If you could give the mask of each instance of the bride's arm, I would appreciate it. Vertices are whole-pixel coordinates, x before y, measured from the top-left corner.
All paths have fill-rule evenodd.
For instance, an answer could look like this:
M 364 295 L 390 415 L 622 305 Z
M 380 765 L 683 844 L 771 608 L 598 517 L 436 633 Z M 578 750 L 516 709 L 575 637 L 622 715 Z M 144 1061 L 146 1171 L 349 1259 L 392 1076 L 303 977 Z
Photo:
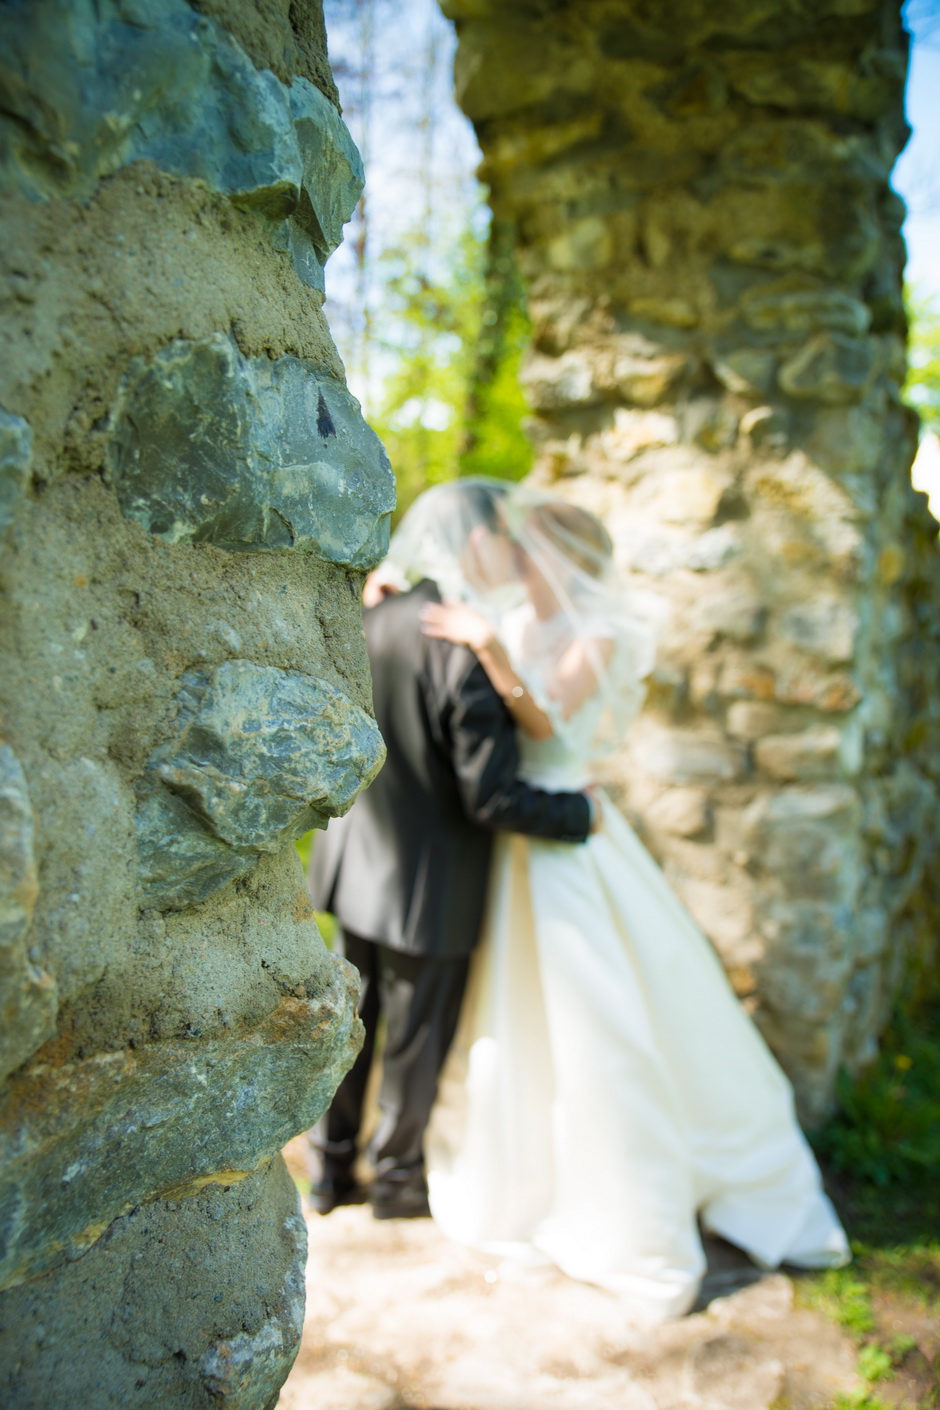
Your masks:
M 514 669 L 490 619 L 471 608 L 459 603 L 446 604 L 428 603 L 422 609 L 422 630 L 428 636 L 468 646 L 474 653 L 517 724 L 535 739 L 546 740 L 555 733 L 550 717 L 537 705 Z
M 549 696 L 559 704 L 562 719 L 567 720 L 598 690 L 599 676 L 609 664 L 615 644 L 609 637 L 573 641 L 561 657 L 548 689 Z

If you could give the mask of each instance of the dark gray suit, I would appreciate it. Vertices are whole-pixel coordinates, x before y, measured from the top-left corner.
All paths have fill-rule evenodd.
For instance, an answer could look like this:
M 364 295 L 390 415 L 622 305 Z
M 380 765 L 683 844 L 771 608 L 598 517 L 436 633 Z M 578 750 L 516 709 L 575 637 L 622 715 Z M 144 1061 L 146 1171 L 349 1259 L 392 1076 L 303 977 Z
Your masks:
M 363 1052 L 339 1089 L 319 1135 L 327 1166 L 339 1177 L 352 1168 L 379 1010 L 386 1014 L 387 1030 L 381 1097 L 382 1118 L 372 1151 L 377 1170 L 376 1188 L 393 1189 L 423 1178 L 422 1138 L 435 1094 L 438 1075 L 454 1033 L 471 950 L 478 939 L 484 910 L 493 837 L 498 829 L 580 844 L 588 836 L 591 809 L 584 794 L 548 793 L 519 781 L 515 724 L 475 656 L 468 649 L 422 635 L 419 610 L 426 602 L 439 600 L 435 584 L 425 580 L 409 593 L 390 596 L 363 616 L 372 671 L 375 714 L 388 751 L 382 771 L 345 818 L 333 822 L 315 845 L 309 878 L 314 905 L 335 914 L 343 928 L 345 952 L 364 976 L 360 1011 L 368 1033 Z

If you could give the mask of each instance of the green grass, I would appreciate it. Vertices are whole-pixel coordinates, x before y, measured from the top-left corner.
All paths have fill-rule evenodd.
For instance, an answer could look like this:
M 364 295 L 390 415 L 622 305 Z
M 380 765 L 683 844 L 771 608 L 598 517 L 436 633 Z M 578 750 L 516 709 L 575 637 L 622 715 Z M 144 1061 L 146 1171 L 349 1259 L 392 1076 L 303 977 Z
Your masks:
M 839 1087 L 839 1112 L 814 1141 L 830 1190 L 851 1237 L 854 1257 L 852 1266 L 802 1278 L 798 1285 L 798 1301 L 827 1315 L 845 1329 L 858 1344 L 859 1391 L 834 1402 L 832 1410 L 940 1410 L 940 1002 L 924 1005 L 916 1017 L 899 1017 L 885 1037 L 877 1062 L 854 1084 L 843 1078 Z

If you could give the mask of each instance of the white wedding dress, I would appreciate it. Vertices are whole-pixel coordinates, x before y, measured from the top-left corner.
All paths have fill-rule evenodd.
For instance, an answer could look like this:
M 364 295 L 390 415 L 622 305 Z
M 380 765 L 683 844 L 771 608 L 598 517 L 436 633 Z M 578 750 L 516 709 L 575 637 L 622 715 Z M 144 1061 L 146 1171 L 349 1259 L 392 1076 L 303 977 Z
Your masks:
M 745 1250 L 760 1265 L 834 1266 L 850 1259 L 846 1238 L 821 1184 L 815 1161 L 795 1120 L 790 1086 L 732 992 L 715 954 L 623 817 L 604 796 L 602 830 L 581 846 L 500 834 L 495 843 L 485 931 L 474 959 L 459 1030 L 444 1072 L 426 1144 L 431 1207 L 435 1219 L 454 1240 L 508 1256 L 548 1258 L 568 1274 L 621 1294 L 629 1313 L 648 1320 L 682 1314 L 694 1303 L 705 1262 L 696 1221 Z M 580 789 L 589 779 L 582 746 L 593 737 L 592 701 L 546 743 L 520 738 L 525 779 L 549 789 Z

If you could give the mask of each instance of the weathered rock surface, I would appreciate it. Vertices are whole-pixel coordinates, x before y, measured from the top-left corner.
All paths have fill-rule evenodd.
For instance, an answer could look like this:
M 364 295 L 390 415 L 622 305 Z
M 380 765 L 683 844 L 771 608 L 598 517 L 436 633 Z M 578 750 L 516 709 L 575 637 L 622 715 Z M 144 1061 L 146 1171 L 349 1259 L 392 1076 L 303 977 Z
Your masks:
M 457 97 L 477 126 L 495 217 L 515 234 L 533 322 L 533 348 L 523 375 L 532 401 L 538 482 L 600 514 L 615 540 L 619 564 L 666 605 L 649 703 L 614 769 L 622 800 L 710 937 L 796 1084 L 804 1118 L 817 1123 L 830 1105 L 835 1071 L 870 1056 L 904 972 L 936 956 L 936 882 L 931 878 L 940 776 L 940 568 L 936 532 L 908 485 L 915 427 L 903 404 L 902 212 L 887 180 L 904 135 L 903 86 L 907 42 L 896 0 L 831 1 L 798 11 L 765 0 L 715 7 L 677 0 L 652 7 L 637 0 L 507 8 L 494 0 L 445 0 L 458 28 Z
M 0 535 L 6 529 L 26 491 L 28 480 L 32 438 L 29 426 L 22 418 L 0 411 Z
M 274 852 L 348 810 L 359 790 L 374 777 L 384 758 L 384 747 L 373 719 L 328 682 L 243 661 L 229 661 L 209 672 L 193 671 L 183 676 L 172 735 L 151 755 L 141 787 L 141 804 L 138 816 L 138 858 L 146 904 L 158 907 L 186 905 L 204 898 L 254 865 L 259 853 Z
M 54 1030 L 57 1007 L 57 987 L 51 977 L 32 963 L 27 946 L 38 890 L 32 809 L 23 772 L 12 749 L 0 743 L 0 1080 L 21 1064 Z
M 295 357 L 245 359 L 232 339 L 219 335 L 197 342 L 174 341 L 150 362 L 132 362 L 116 402 L 106 458 L 123 512 L 169 542 L 205 542 L 240 550 L 299 548 L 329 561 L 361 568 L 372 567 L 387 548 L 389 519 L 394 503 L 394 480 L 384 447 L 362 418 L 359 404 L 342 384 Z
M 269 1406 L 294 1354 L 303 1296 L 297 1205 L 274 1156 L 286 1137 L 315 1120 L 356 1050 L 355 986 L 318 936 L 291 837 L 349 803 L 379 761 L 359 603 L 362 569 L 383 550 L 393 486 L 385 457 L 349 392 L 322 310 L 322 268 L 360 191 L 361 166 L 335 105 L 319 4 L 262 6 L 252 0 L 16 1 L 0 8 L 0 295 L 5 353 L 0 378 L 0 1021 L 0 1287 L 0 1403 L 23 1410 L 53 1410 L 67 1393 L 83 1406 Z M 149 809 L 140 850 L 135 826 L 142 797 Z
M 171 1192 L 183 1192 L 225 1172 L 251 1172 L 270 1154 L 270 1148 L 316 1122 L 361 1044 L 361 1030 L 351 1002 L 357 992 L 356 974 L 347 965 L 307 995 L 288 995 L 258 1024 L 242 1032 L 152 1044 L 57 1064 L 40 1056 L 12 1079 L 0 1110 L 7 1161 L 0 1177 L 0 1206 L 4 1211 L 4 1240 L 0 1258 L 0 1288 L 15 1285 L 92 1245 L 111 1221 L 140 1204 Z
M 267 218 L 278 244 L 291 250 L 299 276 L 323 289 L 322 265 L 342 239 L 342 226 L 354 209 L 364 181 L 359 155 L 333 103 L 304 78 L 295 76 L 289 88 L 267 70 L 257 70 L 229 33 L 179 0 L 149 0 L 145 3 L 72 3 L 68 0 L 22 0 L 0 18 L 0 89 L 5 97 L 0 129 L 0 170 L 4 187 L 46 197 L 91 195 L 99 179 L 129 163 L 145 159 L 173 175 L 196 179 Z
M 75 1404 L 95 1410 L 172 1406 L 187 1410 L 262 1410 L 294 1359 L 303 1324 L 306 1234 L 294 1187 L 279 1156 L 244 1175 L 231 1171 L 191 1192 L 145 1204 L 107 1226 L 96 1244 L 58 1273 L 30 1281 L 8 1292 L 0 1305 L 0 1342 L 7 1350 L 0 1368 L 0 1397 L 8 1410 L 42 1410 L 60 1403 L 64 1386 Z M 110 1317 L 98 1332 L 91 1319 L 97 1306 L 109 1307 Z

